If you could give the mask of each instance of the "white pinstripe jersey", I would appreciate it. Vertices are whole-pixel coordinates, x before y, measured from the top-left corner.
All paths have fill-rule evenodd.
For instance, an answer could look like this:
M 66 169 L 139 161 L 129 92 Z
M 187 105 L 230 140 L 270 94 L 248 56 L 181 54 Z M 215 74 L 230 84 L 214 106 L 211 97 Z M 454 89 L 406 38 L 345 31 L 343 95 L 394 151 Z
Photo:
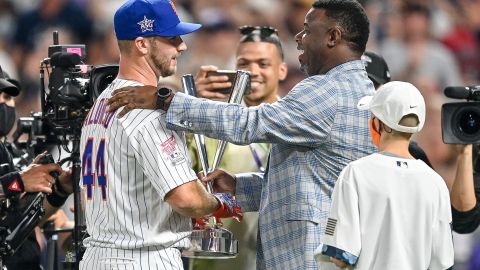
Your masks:
M 141 85 L 140 83 L 116 78 L 98 98 L 84 122 L 81 137 L 81 146 L 82 172 L 80 183 L 83 198 L 87 230 L 90 236 L 83 243 L 88 247 L 102 247 L 122 249 L 137 249 L 150 246 L 161 247 L 187 247 L 189 243 L 188 237 L 191 231 L 191 219 L 174 212 L 169 204 L 163 198 L 171 189 L 197 178 L 191 167 L 191 161 L 185 145 L 184 134 L 166 129 L 165 122 L 165 112 L 139 109 L 133 110 L 120 119 L 115 116 L 120 110 L 107 114 L 105 102 L 110 97 L 113 90 L 127 86 Z

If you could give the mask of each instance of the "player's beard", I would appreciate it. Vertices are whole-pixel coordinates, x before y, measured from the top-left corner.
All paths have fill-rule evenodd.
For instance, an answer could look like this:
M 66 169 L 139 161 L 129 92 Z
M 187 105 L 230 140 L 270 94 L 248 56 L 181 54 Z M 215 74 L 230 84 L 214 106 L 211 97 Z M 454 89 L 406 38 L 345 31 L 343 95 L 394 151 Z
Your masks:
M 158 71 L 162 77 L 166 77 L 170 76 L 174 74 L 176 70 L 176 65 L 172 67 L 171 66 L 172 57 L 158 53 L 162 51 L 160 50 L 159 50 L 155 42 L 153 42 L 152 45 L 152 49 L 149 53 L 149 58 L 150 58 L 153 65 L 153 68 Z

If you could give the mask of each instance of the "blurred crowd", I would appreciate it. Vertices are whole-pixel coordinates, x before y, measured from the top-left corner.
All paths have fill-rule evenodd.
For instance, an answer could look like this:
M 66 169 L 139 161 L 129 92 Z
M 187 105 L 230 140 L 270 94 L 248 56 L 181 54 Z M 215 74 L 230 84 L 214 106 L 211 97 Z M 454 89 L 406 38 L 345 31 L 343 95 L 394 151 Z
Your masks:
M 421 90 L 427 103 L 427 116 L 425 128 L 414 138 L 425 151 L 435 169 L 450 184 L 455 174 L 456 155 L 454 149 L 442 142 L 440 113 L 442 104 L 451 101 L 444 97 L 443 89 L 448 86 L 480 85 L 480 0 L 362 0 L 371 23 L 370 36 L 367 49 L 383 55 L 391 71 L 392 79 L 411 82 Z M 124 1 L 115 0 L 0 0 L 0 65 L 10 76 L 19 80 L 23 90 L 16 100 L 18 117 L 27 116 L 33 111 L 40 111 L 40 95 L 39 71 L 40 61 L 47 56 L 47 49 L 52 43 L 52 32 L 57 29 L 60 34 L 60 44 L 87 44 L 87 64 L 98 64 L 117 63 L 119 54 L 113 29 L 113 14 Z M 285 95 L 292 86 L 305 77 L 299 70 L 298 53 L 293 36 L 303 28 L 304 16 L 311 6 L 313 0 L 178 0 L 174 2 L 182 20 L 201 23 L 204 27 L 197 33 L 186 37 L 189 48 L 179 61 L 177 74 L 196 73 L 200 65 L 211 64 L 223 69 L 233 69 L 235 65 L 234 57 L 239 35 L 238 27 L 244 25 L 269 25 L 278 29 L 285 53 L 285 60 L 289 67 L 287 79 L 281 83 L 280 95 Z M 480 237 L 468 236 L 455 241 L 456 257 L 461 270 L 461 263 L 466 262 L 471 255 L 472 246 Z M 178 82 L 178 78 L 172 78 L 173 82 Z

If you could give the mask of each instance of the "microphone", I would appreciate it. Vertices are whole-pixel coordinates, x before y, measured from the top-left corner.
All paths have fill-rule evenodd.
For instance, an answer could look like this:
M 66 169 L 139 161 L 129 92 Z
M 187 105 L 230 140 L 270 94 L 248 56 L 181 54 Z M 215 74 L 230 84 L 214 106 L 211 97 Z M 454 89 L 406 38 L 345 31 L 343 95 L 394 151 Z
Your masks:
M 50 58 L 50 62 L 51 66 L 67 68 L 71 67 L 75 67 L 77 65 L 81 63 L 81 59 L 79 55 L 75 53 L 56 52 L 55 51 Z
M 445 96 L 456 99 L 478 100 L 480 100 L 480 86 L 464 86 L 460 87 L 446 87 L 444 91 Z

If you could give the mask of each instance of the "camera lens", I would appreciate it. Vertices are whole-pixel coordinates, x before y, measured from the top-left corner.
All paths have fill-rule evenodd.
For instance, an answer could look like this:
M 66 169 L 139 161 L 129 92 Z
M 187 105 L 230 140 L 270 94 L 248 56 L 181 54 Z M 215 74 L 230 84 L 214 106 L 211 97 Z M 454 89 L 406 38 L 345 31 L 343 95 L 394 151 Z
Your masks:
M 445 143 L 450 144 L 480 144 L 480 102 L 457 102 L 455 103 L 446 103 L 442 105 L 442 116 L 441 120 L 442 122 L 442 138 Z
M 474 135 L 480 131 L 480 116 L 478 112 L 476 111 L 471 110 L 467 110 L 465 111 L 459 115 L 458 122 L 458 126 L 459 130 L 467 135 Z

